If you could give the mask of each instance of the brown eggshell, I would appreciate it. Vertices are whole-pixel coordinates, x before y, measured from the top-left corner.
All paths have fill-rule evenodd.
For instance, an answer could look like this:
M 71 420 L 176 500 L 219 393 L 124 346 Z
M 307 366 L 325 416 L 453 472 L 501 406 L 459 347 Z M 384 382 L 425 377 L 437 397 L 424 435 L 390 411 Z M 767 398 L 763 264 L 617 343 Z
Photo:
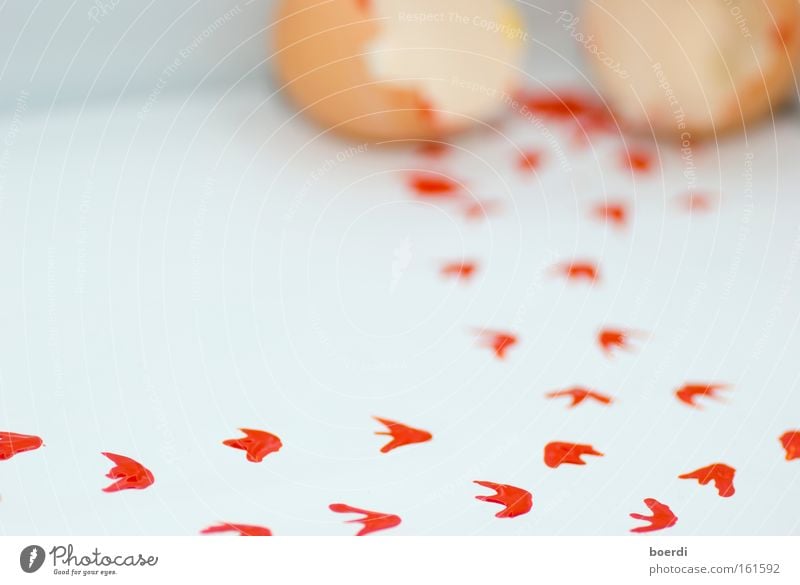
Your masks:
M 800 63 L 800 4 L 795 0 L 764 0 L 752 1 L 710 0 L 663 2 L 645 2 L 641 0 L 591 0 L 586 2 L 580 22 L 573 25 L 573 32 L 586 47 L 588 60 L 600 88 L 620 122 L 639 131 L 689 140 L 742 127 L 770 113 L 796 91 L 795 67 Z
M 405 33 L 431 34 L 437 25 L 431 23 L 417 24 L 401 20 L 417 15 L 403 17 L 394 6 L 406 6 L 402 3 L 371 0 L 283 0 L 275 17 L 273 58 L 277 75 L 284 91 L 303 113 L 324 127 L 369 140 L 437 137 L 460 130 L 484 116 L 488 117 L 497 110 L 506 94 L 512 91 L 510 80 L 515 73 L 517 55 L 521 54 L 521 39 L 509 39 L 514 24 L 491 37 L 480 20 L 470 28 L 470 21 L 465 21 L 465 33 L 452 35 L 460 30 L 449 21 L 442 20 L 442 50 L 412 47 L 406 53 L 376 49 L 383 36 L 402 26 L 417 27 L 400 30 Z M 450 68 L 447 61 L 461 45 L 446 44 L 452 39 L 477 39 L 474 51 L 462 51 L 461 60 L 474 60 L 478 64 L 471 70 L 480 71 L 487 64 L 510 71 L 499 83 L 495 74 L 483 87 L 483 78 L 465 79 L 464 102 L 475 102 L 477 92 L 494 93 L 491 105 L 474 104 L 460 112 L 459 101 L 451 99 L 445 104 L 437 103 L 435 93 L 427 94 L 420 82 L 415 84 L 413 78 L 433 77 L 429 71 L 437 59 L 442 59 L 442 67 L 435 73 L 444 79 L 436 89 L 440 96 L 445 82 L 458 89 L 457 84 L 448 80 Z M 383 78 L 376 72 L 375 62 L 382 60 L 397 69 L 396 78 L 409 69 L 412 82 L 406 83 L 390 76 Z M 506 4 L 505 0 L 481 0 L 480 4 L 489 7 Z M 505 62 L 490 62 L 498 56 L 510 56 Z M 420 59 L 420 72 L 416 74 L 414 59 Z M 489 49 L 500 46 L 496 53 L 484 51 L 488 43 Z M 398 65 L 397 59 L 408 61 Z M 515 47 L 505 47 L 510 41 Z M 428 4 L 416 2 L 420 7 Z

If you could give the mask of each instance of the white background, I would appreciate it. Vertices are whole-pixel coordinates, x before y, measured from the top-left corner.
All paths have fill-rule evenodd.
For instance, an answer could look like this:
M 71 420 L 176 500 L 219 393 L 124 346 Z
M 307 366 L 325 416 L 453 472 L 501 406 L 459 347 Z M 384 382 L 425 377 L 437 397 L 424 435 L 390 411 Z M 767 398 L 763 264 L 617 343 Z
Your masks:
M 48 554 L 52 547 L 73 544 L 76 557 L 97 550 L 110 556 L 133 554 L 159 557 L 156 567 L 119 568 L 113 577 L 55 575 L 51 557 L 35 574 L 23 575 L 19 568 L 19 551 L 33 541 L 16 538 L 0 538 L 0 577 L 26 583 L 70 582 L 77 583 L 109 582 L 122 584 L 148 582 L 166 583 L 196 577 L 207 581 L 249 579 L 256 575 L 262 580 L 293 584 L 322 581 L 329 583 L 400 585 L 409 581 L 479 583 L 493 582 L 528 583 L 542 579 L 558 582 L 637 583 L 652 582 L 662 584 L 701 582 L 706 583 L 778 584 L 797 583 L 796 538 L 632 538 L 540 537 L 357 539 L 331 538 L 276 539 L 132 538 L 42 538 L 36 541 Z M 650 576 L 650 567 L 665 566 L 718 569 L 739 564 L 780 564 L 778 574 L 662 574 Z M 685 557 L 651 557 L 649 549 L 674 550 L 686 546 Z

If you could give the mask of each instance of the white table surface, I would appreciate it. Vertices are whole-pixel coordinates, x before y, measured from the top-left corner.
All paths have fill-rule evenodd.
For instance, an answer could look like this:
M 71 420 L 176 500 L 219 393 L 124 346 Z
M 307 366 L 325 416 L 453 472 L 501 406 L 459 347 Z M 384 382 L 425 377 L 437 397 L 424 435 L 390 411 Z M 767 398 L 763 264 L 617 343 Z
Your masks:
M 602 137 L 581 149 L 568 129 L 549 124 L 550 136 L 511 114 L 501 128 L 463 136 L 454 151 L 437 162 L 407 150 L 353 147 L 308 127 L 258 85 L 223 92 L 165 93 L 146 109 L 146 96 L 82 105 L 4 110 L 0 127 L 0 430 L 41 435 L 46 447 L 0 462 L 0 534 L 192 534 L 219 521 L 265 525 L 276 534 L 353 534 L 356 528 L 326 509 L 333 501 L 400 515 L 404 523 L 386 534 L 627 534 L 647 496 L 669 504 L 681 520 L 665 534 L 799 534 L 800 461 L 786 461 L 777 437 L 800 426 L 800 181 L 798 115 L 785 112 L 777 122 L 695 151 L 698 188 L 719 197 L 714 211 L 690 214 L 679 204 L 687 189 L 686 164 L 673 146 L 660 145 L 658 172 L 635 178 L 617 168 L 622 138 Z M 503 207 L 485 221 L 469 222 L 453 204 L 418 200 L 404 185 L 408 169 L 432 168 L 466 181 L 474 197 L 501 200 Z M 133 456 L 153 471 L 157 482 L 148 490 L 103 494 L 109 464 L 102 450 Z M 486 491 L 471 480 L 515 484 L 534 493 L 534 511 L 511 521 L 493 517 L 500 507 L 474 499 Z M 280 436 L 285 447 L 256 465 L 222 443 L 241 427 L 263 428 Z M 382 454 L 374 414 L 432 431 L 434 440 Z M 606 455 L 581 466 L 545 467 L 542 446 L 553 439 L 592 444 Z M 736 495 L 726 499 L 677 475 L 719 461 L 736 467 Z M 636 351 L 607 359 L 593 339 L 603 325 L 620 325 L 649 333 Z M 690 381 L 729 383 L 724 400 L 694 411 L 674 398 L 674 389 Z M 548 273 L 553 264 L 576 257 L 597 259 L 603 274 L 595 287 L 566 282 Z M 621 233 L 589 217 L 590 208 L 607 197 L 632 202 L 633 224 Z M 613 406 L 586 404 L 572 410 L 544 393 L 581 384 L 615 396 Z M 472 328 L 512 329 L 522 339 L 502 362 L 476 343 Z M 474 256 L 482 268 L 471 283 L 447 282 L 438 273 L 442 261 Z M 538 174 L 521 174 L 514 163 L 517 147 L 541 147 L 547 156 Z

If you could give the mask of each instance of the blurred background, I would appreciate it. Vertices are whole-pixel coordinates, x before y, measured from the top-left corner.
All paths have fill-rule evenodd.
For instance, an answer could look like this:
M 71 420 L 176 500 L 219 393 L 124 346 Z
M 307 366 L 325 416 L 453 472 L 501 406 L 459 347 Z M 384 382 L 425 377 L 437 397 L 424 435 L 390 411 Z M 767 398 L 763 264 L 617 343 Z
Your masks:
M 271 78 L 269 58 L 271 20 L 278 6 L 274 0 L 221 0 L 210 2 L 185 0 L 137 2 L 127 0 L 78 0 L 67 2 L 56 0 L 39 0 L 31 2 L 6 2 L 0 9 L 0 55 L 4 56 L 0 79 L 0 106 L 9 107 L 21 91 L 28 92 L 31 105 L 44 106 L 98 99 L 113 100 L 148 96 L 152 93 L 214 92 L 219 95 L 242 85 L 259 88 L 267 95 Z M 518 7 L 532 35 L 538 38 L 545 34 L 548 41 L 544 51 L 532 51 L 527 57 L 531 65 L 539 66 L 548 63 L 568 63 L 579 68 L 578 45 L 569 42 L 569 32 L 547 19 L 536 19 L 536 15 L 575 9 L 575 0 L 540 0 L 533 5 L 520 3 Z M 547 68 L 541 70 L 547 75 L 570 78 L 572 71 Z

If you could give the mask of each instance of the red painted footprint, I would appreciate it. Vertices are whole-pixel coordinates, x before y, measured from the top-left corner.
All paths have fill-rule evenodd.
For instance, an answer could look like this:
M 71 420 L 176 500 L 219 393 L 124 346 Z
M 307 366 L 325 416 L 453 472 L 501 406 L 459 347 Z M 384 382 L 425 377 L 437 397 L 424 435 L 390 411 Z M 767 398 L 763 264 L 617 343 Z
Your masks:
M 519 156 L 517 164 L 519 169 L 526 172 L 532 172 L 538 170 L 541 165 L 544 157 L 540 151 L 532 150 L 527 150 L 522 152 Z
M 222 523 L 217 525 L 211 526 L 201 530 L 200 534 L 213 534 L 235 532 L 242 536 L 273 536 L 270 528 L 254 525 L 227 523 Z
M 455 181 L 447 177 L 432 173 L 419 173 L 412 175 L 409 179 L 409 184 L 411 188 L 417 196 L 425 198 L 459 198 L 462 194 L 462 187 Z
M 504 505 L 504 509 L 494 515 L 498 518 L 511 518 L 528 513 L 532 508 L 532 494 L 524 489 L 514 486 L 486 481 L 481 481 L 475 480 L 474 483 L 496 491 L 494 495 L 483 496 L 483 495 L 476 496 L 477 500 Z
M 374 532 L 391 528 L 398 526 L 402 521 L 400 517 L 396 515 L 377 512 L 356 508 L 345 504 L 335 503 L 329 506 L 330 510 L 337 513 L 348 513 L 363 514 L 363 518 L 348 520 L 347 523 L 360 523 L 364 526 L 355 536 L 362 536 Z
M 725 464 L 720 463 L 716 463 L 679 476 L 680 479 L 697 479 L 700 485 L 706 485 L 713 481 L 718 493 L 722 497 L 731 497 L 735 492 L 733 481 L 734 481 L 735 469 Z
M 700 212 L 707 212 L 713 210 L 714 204 L 711 195 L 704 193 L 693 192 L 683 195 L 680 201 L 681 206 L 688 211 L 693 213 Z
M 223 444 L 230 447 L 246 451 L 247 455 L 247 460 L 251 462 L 261 462 L 268 455 L 281 449 L 282 443 L 280 439 L 275 435 L 265 431 L 245 428 L 238 429 L 246 435 L 244 438 L 223 440 Z
M 391 420 L 378 417 L 372 417 L 387 427 L 388 432 L 376 432 L 375 435 L 391 436 L 392 440 L 381 448 L 381 453 L 387 453 L 401 446 L 430 441 L 432 438 L 432 434 L 426 431 L 408 426 Z
M 624 168 L 635 173 L 647 173 L 653 170 L 654 164 L 653 157 L 648 151 L 641 149 L 631 149 L 623 152 L 621 156 L 621 160 Z
M 605 203 L 596 205 L 592 210 L 592 216 L 610 224 L 617 228 L 623 228 L 627 226 L 629 213 L 626 203 Z
M 786 452 L 785 459 L 788 461 L 795 459 L 800 459 L 800 430 L 792 430 L 785 433 L 780 437 L 780 441 Z
M 497 200 L 476 200 L 466 204 L 464 208 L 464 217 L 468 220 L 482 220 L 487 219 L 491 215 L 496 213 L 502 206 L 501 202 Z
M 675 391 L 677 399 L 694 408 L 701 408 L 695 401 L 698 397 L 707 397 L 713 399 L 720 399 L 715 392 L 728 388 L 728 384 L 721 384 L 716 383 L 712 384 L 687 384 Z
M 649 522 L 648 526 L 642 526 L 631 529 L 631 532 L 638 533 L 650 532 L 660 530 L 674 526 L 678 519 L 668 506 L 659 502 L 651 497 L 644 500 L 645 505 L 651 510 L 652 515 L 650 516 L 634 513 L 629 514 L 632 518 Z
M 108 493 L 131 489 L 144 489 L 150 486 L 154 483 L 154 477 L 151 471 L 138 462 L 125 456 L 107 452 L 101 453 L 115 464 L 105 477 L 118 480 L 102 490 Z
M 542 118 L 557 122 L 573 124 L 577 129 L 587 134 L 615 129 L 615 121 L 602 101 L 590 96 L 586 96 L 576 93 L 562 93 L 556 95 L 549 91 L 540 93 L 527 90 L 517 93 L 517 100 L 522 103 L 523 108 L 516 108 L 520 113 L 530 115 L 531 112 Z
M 586 400 L 590 398 L 602 404 L 611 404 L 613 400 L 612 397 L 590 390 L 580 387 L 575 387 L 569 389 L 551 392 L 545 395 L 549 398 L 557 398 L 567 396 L 571 398 L 571 402 L 567 407 L 572 408 L 582 403 Z
M 604 456 L 590 445 L 568 443 L 566 442 L 549 442 L 544 449 L 544 461 L 547 466 L 552 468 L 556 468 L 562 464 L 586 465 L 585 461 L 580 458 L 585 455 Z
M 463 281 L 467 281 L 471 279 L 477 270 L 477 263 L 470 261 L 463 261 L 461 262 L 452 262 L 444 265 L 441 270 L 442 275 L 449 278 L 456 278 Z
M 598 344 L 607 357 L 612 357 L 616 350 L 632 351 L 631 339 L 636 338 L 640 338 L 644 335 L 640 332 L 631 330 L 610 328 L 604 328 L 599 331 L 597 337 Z
M 450 146 L 446 143 L 438 141 L 425 141 L 418 149 L 418 153 L 424 157 L 433 158 L 439 158 L 446 154 L 450 151 Z
M 7 460 L 16 455 L 22 452 L 39 449 L 43 444 L 42 440 L 39 436 L 21 434 L 5 431 L 0 431 L 0 460 Z
M 585 281 L 589 283 L 595 283 L 599 278 L 599 270 L 595 262 L 587 261 L 573 261 L 559 264 L 553 267 L 553 272 L 574 281 Z
M 518 343 L 518 337 L 510 332 L 483 330 L 477 332 L 482 338 L 482 346 L 492 349 L 498 359 L 504 359 L 509 348 Z

